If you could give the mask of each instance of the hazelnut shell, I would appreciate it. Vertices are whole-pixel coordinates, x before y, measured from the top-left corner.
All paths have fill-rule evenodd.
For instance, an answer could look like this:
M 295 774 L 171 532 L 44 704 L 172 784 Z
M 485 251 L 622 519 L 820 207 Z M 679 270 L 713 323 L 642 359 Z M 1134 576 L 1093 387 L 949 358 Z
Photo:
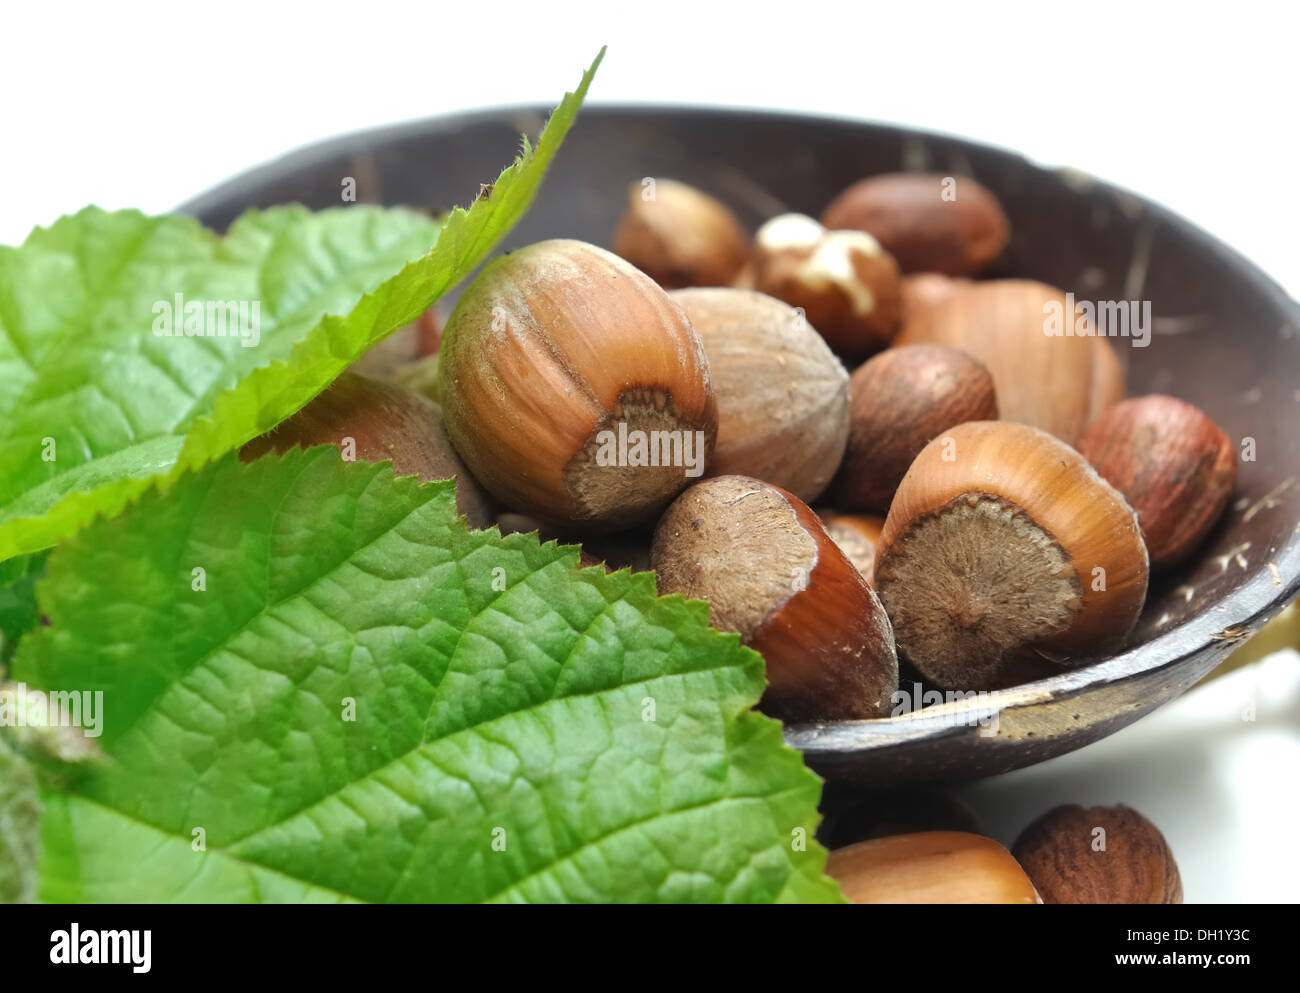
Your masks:
M 747 475 L 779 486 L 810 502 L 826 488 L 843 458 L 849 427 L 849 375 L 812 326 L 787 304 L 758 292 L 725 288 L 698 288 L 675 291 L 669 295 L 684 311 L 703 342 L 718 408 L 718 437 L 709 466 L 710 475 Z
M 1183 899 L 1181 876 L 1168 843 L 1153 823 L 1127 806 L 1082 807 L 1070 804 L 1052 809 L 1024 830 L 1013 846 L 1013 852 L 1047 904 L 1181 904 Z
M 903 273 L 934 272 L 950 275 L 974 275 L 984 270 L 1000 253 L 1009 239 L 1009 223 L 996 197 L 973 178 L 916 173 L 892 173 L 865 178 L 844 190 L 823 212 L 822 223 L 831 229 L 855 229 L 871 233 L 897 261 Z
M 966 690 L 990 689 L 1025 681 L 1026 663 L 1035 662 L 1041 676 L 1117 647 L 1137 622 L 1147 589 L 1148 561 L 1135 514 L 1125 501 L 1077 452 L 1044 431 L 1008 422 L 970 422 L 952 428 L 924 448 L 900 484 L 882 531 L 874 583 L 895 627 L 899 650 L 934 686 Z
M 1236 451 L 1231 441 L 1202 410 L 1186 402 L 1169 396 L 1152 395 L 1124 400 L 1103 413 L 1084 436 L 1079 449 L 1103 477 L 1119 490 L 1137 513 L 1153 567 L 1169 567 L 1184 560 L 1200 543 L 1222 513 L 1235 487 L 1237 474 Z
M 785 490 L 744 476 L 722 476 L 691 486 L 668 508 L 655 531 L 650 555 L 661 594 L 677 593 L 708 602 L 713 626 L 734 633 L 765 658 L 768 687 L 759 705 L 766 712 L 787 721 L 858 719 L 888 715 L 899 676 L 891 628 L 875 594 L 804 503 Z
M 462 296 L 443 334 L 437 378 L 448 434 L 473 474 L 508 507 L 557 523 L 609 530 L 626 528 L 656 515 L 690 480 L 684 444 L 692 444 L 693 461 L 706 463 L 716 437 L 717 412 L 702 344 L 684 314 L 658 285 L 618 256 L 583 242 L 560 240 L 535 244 L 490 263 Z M 656 466 L 607 448 L 625 432 L 627 438 L 651 438 L 651 432 L 675 432 L 682 443 Z M 697 439 L 702 438 L 705 459 L 701 460 Z

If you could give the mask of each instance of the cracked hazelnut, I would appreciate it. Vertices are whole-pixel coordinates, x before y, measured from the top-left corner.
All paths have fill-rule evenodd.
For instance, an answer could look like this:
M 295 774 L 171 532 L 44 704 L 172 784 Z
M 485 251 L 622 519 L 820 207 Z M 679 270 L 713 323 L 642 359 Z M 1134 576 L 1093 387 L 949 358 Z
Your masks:
M 780 486 L 806 501 L 814 500 L 828 485 L 843 456 L 849 428 L 849 378 L 846 370 L 809 323 L 785 303 L 757 292 L 725 288 L 698 288 L 675 291 L 669 295 L 684 311 L 703 342 L 718 408 L 718 437 L 709 466 L 710 475 L 746 475 Z
M 890 624 L 875 594 L 804 503 L 782 489 L 746 476 L 722 476 L 691 486 L 668 508 L 655 531 L 650 555 L 661 595 L 675 593 L 708 602 L 712 625 L 737 635 L 765 659 L 768 687 L 759 705 L 766 712 L 785 721 L 856 719 L 887 716 L 899 678 Z
M 1009 239 L 1009 224 L 996 196 L 970 177 L 947 177 L 939 174 L 895 173 L 865 178 L 845 189 L 824 211 L 821 221 L 827 228 L 860 230 L 872 234 L 895 259 L 903 272 L 935 272 L 950 275 L 974 275 L 985 269 L 1000 253 Z
M 1047 904 L 1181 904 L 1184 898 L 1178 866 L 1162 833 L 1146 818 L 1127 806 L 1102 806 L 1087 808 L 1070 804 L 1052 809 L 1024 830 L 1013 846 L 1014 854 Z
M 849 383 L 851 400 L 848 445 L 829 494 L 831 502 L 841 510 L 887 513 L 895 491 L 916 456 L 933 438 L 962 422 L 998 419 L 998 406 L 992 378 L 984 366 L 963 352 L 942 346 L 916 345 L 892 348 L 870 359 L 854 372 Z
M 887 346 L 898 328 L 900 317 L 899 277 L 896 263 L 869 234 L 853 231 L 829 231 L 810 217 L 788 213 L 768 221 L 757 233 L 752 258 L 754 288 L 803 310 L 807 319 L 842 359 L 855 362 Z
M 556 240 L 536 244 L 491 262 L 463 294 L 443 333 L 437 380 L 448 434 L 460 455 L 480 482 L 510 508 L 560 524 L 618 531 L 655 516 L 691 479 L 703 474 L 717 431 L 717 412 L 703 346 L 681 309 L 648 277 L 614 254 L 579 241 Z
M 1147 588 L 1148 560 L 1135 514 L 1122 497 L 1073 449 L 1043 431 L 1010 422 L 970 422 L 952 428 L 923 448 L 897 490 L 880 540 L 874 584 L 895 629 L 899 651 L 931 683 L 944 689 L 986 690 L 1029 680 L 1117 647 L 1137 622 Z
M 637 182 L 629 188 L 627 206 L 614 240 L 614 251 L 667 289 L 695 286 L 729 286 L 743 267 L 749 250 L 748 237 L 733 213 L 718 200 L 686 184 L 666 179 L 656 179 L 652 187 Z
M 1124 400 L 1103 413 L 1084 436 L 1079 449 L 1103 477 L 1120 491 L 1137 513 L 1153 567 L 1167 567 L 1183 561 L 1204 538 L 1224 509 L 1236 484 L 1237 463 L 1234 445 L 1204 412 L 1190 403 L 1168 396 L 1152 395 Z

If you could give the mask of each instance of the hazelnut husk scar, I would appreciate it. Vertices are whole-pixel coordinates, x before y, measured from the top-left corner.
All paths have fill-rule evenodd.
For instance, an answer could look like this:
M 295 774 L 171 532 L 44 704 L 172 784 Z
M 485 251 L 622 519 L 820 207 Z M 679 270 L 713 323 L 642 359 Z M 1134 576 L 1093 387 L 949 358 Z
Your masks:
M 653 517 L 705 467 L 717 434 L 717 411 L 703 346 L 683 312 L 658 285 L 616 255 L 585 243 L 561 240 L 538 243 L 490 263 L 462 297 L 445 330 L 439 367 L 439 389 L 449 434 L 458 452 L 480 481 L 509 507 L 556 523 L 605 530 L 625 528 Z
M 1007 422 L 971 422 L 954 427 L 925 447 L 901 483 L 886 520 L 876 562 L 875 585 L 894 626 L 900 652 L 936 687 L 967 690 L 993 689 L 1051 673 L 1115 648 L 1135 625 L 1145 598 L 1149 565 L 1135 513 L 1077 452 L 1042 430 Z
M 661 594 L 676 593 L 709 603 L 711 623 L 720 630 L 733 632 L 765 658 L 769 686 L 759 706 L 766 712 L 787 721 L 854 719 L 887 716 L 898 681 L 897 661 L 889 622 L 875 594 L 806 505 L 782 489 L 748 477 L 724 475 L 690 487 L 667 509 L 656 530 L 650 554 Z

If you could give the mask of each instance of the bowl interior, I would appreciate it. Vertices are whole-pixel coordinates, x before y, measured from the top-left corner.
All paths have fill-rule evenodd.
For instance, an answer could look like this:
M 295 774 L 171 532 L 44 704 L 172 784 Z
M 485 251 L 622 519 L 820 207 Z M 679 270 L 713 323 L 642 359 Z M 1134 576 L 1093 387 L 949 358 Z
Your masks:
M 503 245 L 512 249 L 544 238 L 571 237 L 609 245 L 629 185 L 647 176 L 669 176 L 695 185 L 725 200 L 752 229 L 771 215 L 792 210 L 817 215 L 832 196 L 861 176 L 906 168 L 973 176 L 997 193 L 1011 219 L 1012 241 L 992 275 L 1015 275 L 1050 282 L 1082 300 L 1150 301 L 1153 328 L 1147 348 L 1116 338 L 1130 393 L 1172 393 L 1202 407 L 1242 448 L 1238 490 L 1229 510 L 1188 566 L 1154 579 L 1147 606 L 1124 652 L 1093 666 L 925 715 L 788 729 L 788 736 L 825 774 L 869 782 L 966 777 L 997 772 L 1058 754 L 1120 728 L 1193 683 L 1296 594 L 1300 580 L 1300 488 L 1296 479 L 1300 453 L 1300 317 L 1294 300 L 1237 254 L 1166 210 L 1073 170 L 1042 168 L 1004 150 L 904 129 L 788 115 L 712 110 L 587 107 L 557 159 L 534 208 Z M 359 200 L 440 210 L 468 201 L 517 149 L 520 132 L 538 133 L 545 113 L 526 108 L 437 119 L 337 138 L 251 171 L 196 199 L 183 208 L 218 230 L 247 208 L 297 200 L 315 209 L 339 205 L 343 177 L 355 178 Z M 967 718 L 999 713 L 1020 731 L 979 734 Z

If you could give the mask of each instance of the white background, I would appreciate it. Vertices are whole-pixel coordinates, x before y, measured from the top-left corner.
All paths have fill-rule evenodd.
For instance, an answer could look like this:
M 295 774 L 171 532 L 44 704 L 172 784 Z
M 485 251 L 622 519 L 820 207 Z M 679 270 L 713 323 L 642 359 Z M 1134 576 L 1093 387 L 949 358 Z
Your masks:
M 0 243 L 15 244 L 32 228 L 88 203 L 162 212 L 238 171 L 330 134 L 455 110 L 517 102 L 556 102 L 606 42 L 610 50 L 591 93 L 591 100 L 750 105 L 888 121 L 955 133 L 1015 149 L 1042 163 L 1075 166 L 1162 202 L 1219 236 L 1300 296 L 1297 19 L 1295 4 L 990 3 L 586 3 L 367 3 L 344 4 L 10 4 L 0 17 Z M 976 788 L 972 800 L 1004 835 L 1056 802 L 1126 802 L 1147 813 L 1166 831 L 1183 867 L 1188 900 L 1297 900 L 1300 868 L 1294 845 L 1300 668 L 1294 655 L 1203 687 L 1143 723 L 1080 753 Z M 1249 680 L 1265 680 L 1273 717 L 1250 726 L 1233 719 Z

